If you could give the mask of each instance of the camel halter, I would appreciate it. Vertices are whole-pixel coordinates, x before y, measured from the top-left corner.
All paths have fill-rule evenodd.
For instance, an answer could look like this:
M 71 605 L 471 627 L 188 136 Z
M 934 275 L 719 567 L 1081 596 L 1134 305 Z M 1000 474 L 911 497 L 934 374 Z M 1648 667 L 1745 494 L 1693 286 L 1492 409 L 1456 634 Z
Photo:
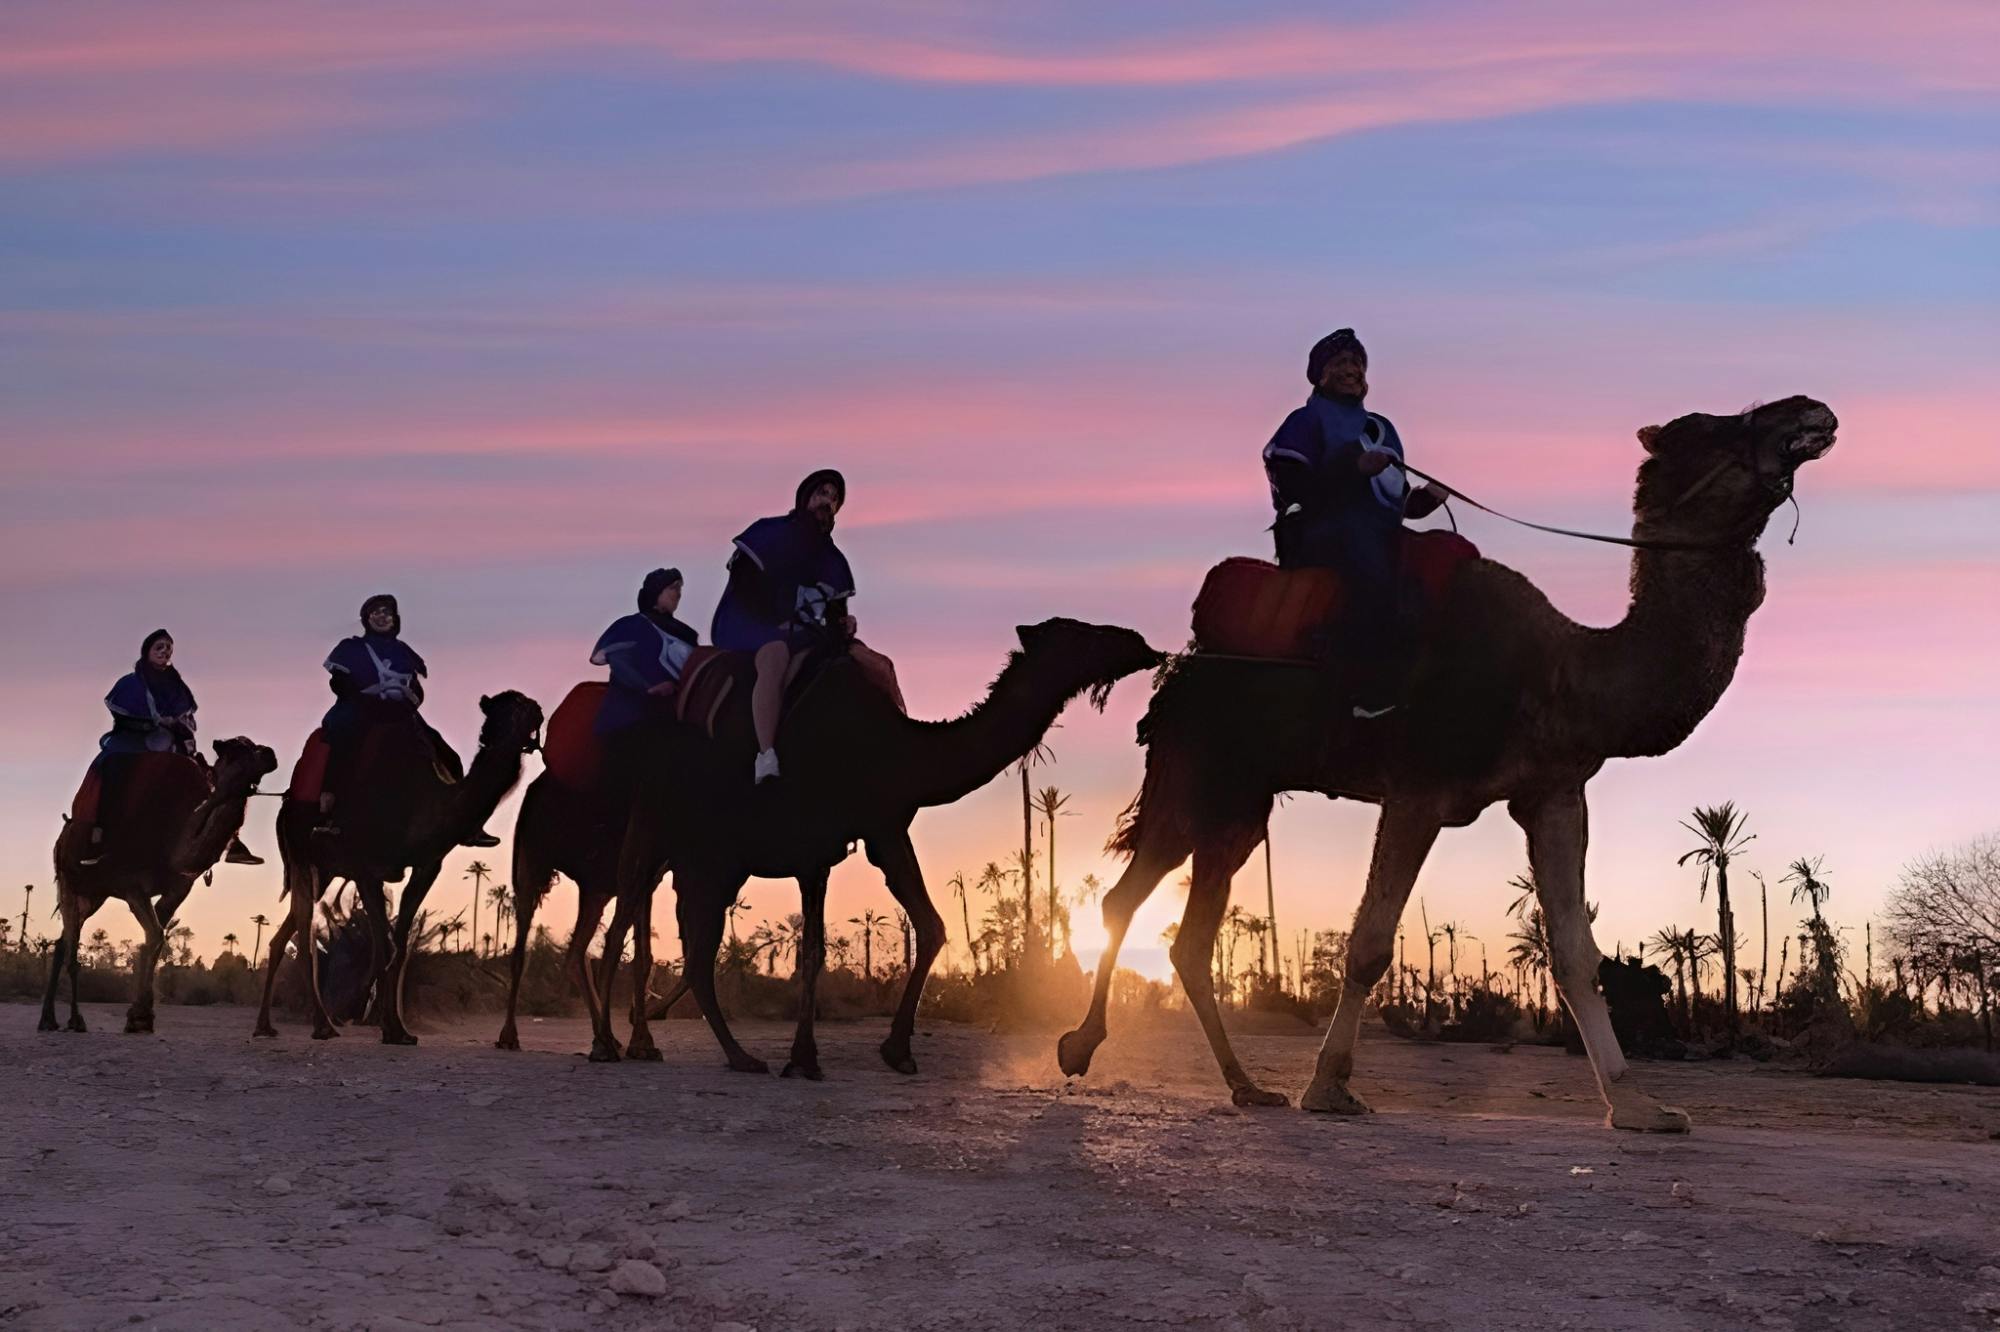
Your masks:
M 1712 551 L 1736 548 L 1741 538 L 1729 537 L 1707 542 L 1677 541 L 1648 538 L 1624 537 L 1551 526 L 1516 517 L 1491 507 L 1430 474 L 1403 461 L 1396 466 L 1408 473 L 1445 489 L 1448 493 L 1445 508 L 1454 533 L 1457 529 L 1456 517 L 1449 508 L 1449 499 L 1460 499 L 1472 507 L 1509 523 L 1550 534 L 1644 550 L 1677 551 Z M 1759 464 L 1755 469 L 1760 486 L 1780 503 L 1791 502 L 1795 511 L 1795 522 L 1786 544 L 1795 544 L 1801 516 L 1795 499 L 1793 476 L 1789 473 L 1781 474 L 1774 482 Z M 1724 458 L 1681 493 L 1666 509 L 1669 514 L 1704 490 L 1738 460 Z

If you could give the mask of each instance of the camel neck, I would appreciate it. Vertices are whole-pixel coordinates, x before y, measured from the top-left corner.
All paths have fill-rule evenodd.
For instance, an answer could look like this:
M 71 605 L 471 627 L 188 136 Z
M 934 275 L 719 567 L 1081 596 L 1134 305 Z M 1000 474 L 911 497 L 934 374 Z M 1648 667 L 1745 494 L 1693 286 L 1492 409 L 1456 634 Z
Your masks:
M 1620 624 L 1587 640 L 1585 668 L 1576 677 L 1585 692 L 1596 733 L 1611 740 L 1606 756 L 1662 755 L 1680 744 L 1713 708 L 1730 682 L 1744 646 L 1747 622 L 1764 597 L 1763 561 L 1748 544 L 1739 548 L 1709 551 L 1637 551 L 1632 560 L 1630 608 Z
M 981 787 L 1038 745 L 1069 700 L 1092 682 L 1088 679 L 1076 679 L 1057 662 L 1016 652 L 986 698 L 959 719 L 941 722 L 900 719 L 900 769 L 912 775 L 911 803 L 920 808 L 948 804 Z
M 454 847 L 465 835 L 478 830 L 518 779 L 522 768 L 522 756 L 517 745 L 481 744 L 461 781 L 442 786 L 437 821 L 424 830 L 428 835 L 413 839 L 424 846 L 440 840 Z
M 191 877 L 207 871 L 220 859 L 229 842 L 241 829 L 247 809 L 248 792 L 226 794 L 217 792 L 210 795 L 190 815 L 186 835 L 174 858 L 174 869 Z

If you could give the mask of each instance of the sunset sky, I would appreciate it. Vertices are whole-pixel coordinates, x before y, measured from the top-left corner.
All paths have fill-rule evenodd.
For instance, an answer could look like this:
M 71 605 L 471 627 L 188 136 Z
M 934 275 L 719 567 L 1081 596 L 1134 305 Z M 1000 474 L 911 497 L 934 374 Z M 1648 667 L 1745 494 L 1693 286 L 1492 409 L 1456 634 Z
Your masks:
M 1223 555 L 1268 552 L 1261 446 L 1303 394 L 1304 351 L 1336 325 L 1357 327 L 1372 351 L 1372 407 L 1394 418 L 1414 462 L 1499 507 L 1565 525 L 1624 530 L 1641 425 L 1805 392 L 1840 414 L 1839 447 L 1801 475 L 1798 544 L 1784 512 L 1765 539 L 1770 590 L 1731 693 L 1677 754 L 1608 768 L 1592 786 L 1591 886 L 1602 944 L 1713 922 L 1677 822 L 1694 804 L 1737 800 L 1759 836 L 1744 864 L 1776 881 L 1791 858 L 1824 854 L 1834 919 L 1859 931 L 1906 859 L 2000 827 L 2000 447 L 2000 8 L 1984 2 L 1798 3 L 842 4 L 410 3 L 17 4 L 0 9 L 0 690 L 0 915 L 36 884 L 34 933 L 52 933 L 49 846 L 106 718 L 100 699 L 153 627 L 171 629 L 208 739 L 246 732 L 291 759 L 329 700 L 320 663 L 370 592 L 393 591 L 431 671 L 431 721 L 469 750 L 479 693 L 515 686 L 554 706 L 651 566 L 688 571 L 687 618 L 706 629 L 732 535 L 825 464 L 850 478 L 840 535 L 858 573 L 863 634 L 897 661 L 915 713 L 950 715 L 980 696 L 1022 624 L 1058 614 L 1122 623 L 1178 647 L 1202 572 Z M 1075 795 L 1058 837 L 1062 880 L 1118 871 L 1096 851 L 1138 783 L 1144 681 L 1127 682 L 1104 714 L 1068 713 L 1045 777 Z M 1297 798 L 1273 822 L 1280 927 L 1344 927 L 1358 896 L 1374 811 Z M 1416 893 L 1502 954 L 1507 880 L 1525 865 L 1518 833 L 1500 810 L 1441 840 Z M 1627 571 L 1620 552 L 1511 529 L 1462 510 L 1463 530 L 1589 623 L 1620 615 Z M 963 954 L 946 882 L 1019 843 L 1018 787 L 1001 782 L 917 821 L 918 849 Z M 222 869 L 183 911 L 204 954 L 278 904 L 272 801 L 258 801 L 245 837 L 272 866 Z M 1158 932 L 1180 908 L 1170 883 L 1138 922 L 1132 964 L 1159 973 Z M 890 902 L 858 857 L 835 877 L 835 916 Z M 465 851 L 448 862 L 434 905 L 463 906 Z M 752 884 L 758 914 L 796 909 L 790 885 Z M 1261 907 L 1256 861 L 1237 900 Z M 118 906 L 93 923 L 136 934 Z M 544 918 L 563 937 L 573 897 Z

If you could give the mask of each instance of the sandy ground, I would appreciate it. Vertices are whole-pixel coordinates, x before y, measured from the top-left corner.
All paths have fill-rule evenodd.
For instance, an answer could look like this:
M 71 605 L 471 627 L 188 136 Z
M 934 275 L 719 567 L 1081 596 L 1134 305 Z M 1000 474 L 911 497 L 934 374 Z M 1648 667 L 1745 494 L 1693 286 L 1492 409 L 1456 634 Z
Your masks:
M 935 1026 L 919 1037 L 917 1078 L 893 1075 L 874 1058 L 879 1023 L 823 1025 L 825 1084 L 728 1074 L 696 1023 L 659 1024 L 666 1064 L 587 1065 L 580 1022 L 528 1023 L 519 1055 L 490 1049 L 493 1021 L 430 1030 L 419 1049 L 382 1048 L 365 1030 L 315 1045 L 294 1022 L 277 1043 L 248 1040 L 249 1010 L 163 1008 L 158 1038 L 120 1036 L 119 1009 L 90 1008 L 91 1035 L 36 1035 L 30 1006 L 0 1008 L 0 1328 L 751 1328 L 1614 1328 L 1944 1328 L 2000 1326 L 2000 1091 L 1821 1081 L 1747 1064 L 1640 1067 L 1698 1126 L 1689 1139 L 1637 1138 L 1602 1130 L 1585 1063 L 1548 1050 L 1439 1049 L 1371 1038 L 1356 1085 L 1382 1112 L 1361 1121 L 1229 1108 L 1192 1024 L 1113 1034 L 1088 1081 L 1065 1088 L 1048 1039 Z M 1317 1042 L 1305 1031 L 1239 1042 L 1253 1073 L 1295 1093 L 1306 1082 Z M 779 1063 L 788 1031 L 745 1023 L 745 1043 Z

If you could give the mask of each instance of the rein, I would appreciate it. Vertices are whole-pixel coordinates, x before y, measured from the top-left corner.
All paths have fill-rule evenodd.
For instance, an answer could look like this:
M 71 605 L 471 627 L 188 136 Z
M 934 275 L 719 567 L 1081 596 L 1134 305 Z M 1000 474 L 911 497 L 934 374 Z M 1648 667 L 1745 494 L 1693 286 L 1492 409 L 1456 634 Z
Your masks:
M 1626 537 L 1562 528 L 1522 519 L 1493 508 L 1422 470 L 1400 461 L 1397 466 L 1408 473 L 1447 491 L 1447 512 L 1456 531 L 1456 520 L 1448 508 L 1450 499 L 1460 499 L 1475 509 L 1515 525 L 1555 535 L 1643 550 L 1678 551 L 1713 551 L 1736 548 L 1739 539 L 1727 538 L 1709 542 L 1676 541 L 1648 538 Z M 1671 512 L 1706 488 L 1736 460 L 1724 459 L 1689 487 L 1667 509 Z M 1797 508 L 1790 476 L 1775 486 L 1765 483 L 1766 490 Z M 1795 544 L 1799 523 L 1797 515 L 1787 544 Z

